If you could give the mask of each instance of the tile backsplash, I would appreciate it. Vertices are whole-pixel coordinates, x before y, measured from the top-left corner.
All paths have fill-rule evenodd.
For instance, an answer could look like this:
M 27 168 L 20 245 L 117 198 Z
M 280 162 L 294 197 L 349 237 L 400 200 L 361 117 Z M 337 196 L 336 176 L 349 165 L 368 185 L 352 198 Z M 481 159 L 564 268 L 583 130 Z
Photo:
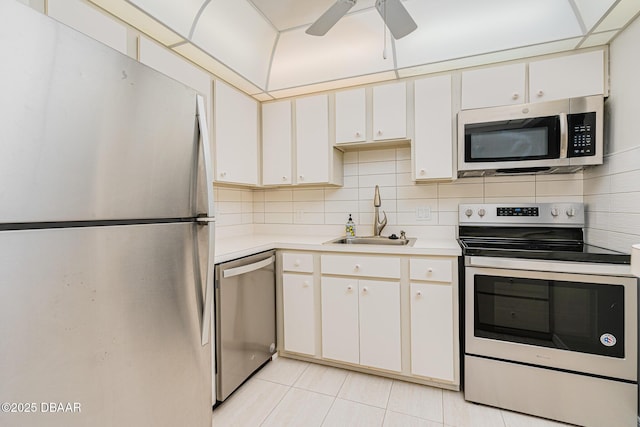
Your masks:
M 640 243 L 640 147 L 619 152 L 606 156 L 604 165 L 588 170 L 584 174 L 584 201 L 586 205 L 586 216 L 587 220 L 586 237 L 587 243 L 629 253 L 631 244 Z
M 268 229 L 269 224 L 282 231 L 284 225 L 291 225 L 290 229 L 298 231 L 322 226 L 326 229 L 339 232 L 351 213 L 357 226 L 357 235 L 371 235 L 373 231 L 374 208 L 373 203 L 375 185 L 379 185 L 382 202 L 381 210 L 386 212 L 388 223 L 382 234 L 397 233 L 402 229 L 409 235 L 419 237 L 455 237 L 459 203 L 471 203 L 583 201 L 583 174 L 465 178 L 451 182 L 417 183 L 411 180 L 411 151 L 409 147 L 348 152 L 344 156 L 344 187 L 326 187 L 280 188 L 252 190 L 217 187 L 215 193 L 217 205 L 217 228 L 264 224 L 261 229 Z

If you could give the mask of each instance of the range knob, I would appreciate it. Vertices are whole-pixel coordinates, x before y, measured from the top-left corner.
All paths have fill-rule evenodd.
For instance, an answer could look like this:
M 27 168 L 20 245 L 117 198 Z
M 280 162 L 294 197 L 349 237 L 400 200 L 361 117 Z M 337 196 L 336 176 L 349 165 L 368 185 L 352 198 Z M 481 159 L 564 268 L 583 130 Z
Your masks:
M 557 208 L 552 208 L 551 210 L 551 214 L 553 217 L 557 217 L 559 214 L 559 212 Z
M 576 212 L 577 211 L 573 208 L 570 208 L 566 210 L 566 213 L 568 217 L 571 217 L 575 216 Z
M 486 212 L 484 208 L 482 208 L 478 210 L 478 215 L 481 217 L 485 216 Z
M 465 214 L 467 217 L 471 217 L 473 213 L 472 209 L 469 208 L 465 210 Z

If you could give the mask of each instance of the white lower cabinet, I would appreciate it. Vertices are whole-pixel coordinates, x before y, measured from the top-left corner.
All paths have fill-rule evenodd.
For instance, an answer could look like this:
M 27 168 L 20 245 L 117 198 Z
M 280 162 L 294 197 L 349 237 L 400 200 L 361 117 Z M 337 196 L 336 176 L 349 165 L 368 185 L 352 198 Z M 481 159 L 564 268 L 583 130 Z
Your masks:
M 360 364 L 387 370 L 401 371 L 401 342 L 400 319 L 400 284 L 395 282 L 359 280 L 359 315 L 360 337 Z
M 401 371 L 400 297 L 399 283 L 386 281 L 362 280 L 346 278 L 323 277 L 321 286 L 322 302 L 322 355 L 326 358 L 382 369 L 394 371 Z
M 280 330 L 279 345 L 283 354 L 299 359 L 347 368 L 354 368 L 364 372 L 457 390 L 459 386 L 458 281 L 457 257 L 441 255 L 386 255 L 382 253 L 319 253 L 292 251 L 282 253 L 282 309 L 279 313 Z
M 283 274 L 283 307 L 284 329 L 284 350 L 292 352 L 313 355 L 316 353 L 316 344 L 315 333 L 316 329 L 315 316 L 314 280 L 312 274 Z
M 359 363 L 359 352 L 358 279 L 334 278 L 323 277 L 321 282 L 322 320 L 322 357 L 357 364 Z
M 410 283 L 411 332 L 411 370 L 412 374 L 448 381 L 454 381 L 454 337 L 456 333 L 454 329 L 453 296 L 452 286 L 448 283 Z

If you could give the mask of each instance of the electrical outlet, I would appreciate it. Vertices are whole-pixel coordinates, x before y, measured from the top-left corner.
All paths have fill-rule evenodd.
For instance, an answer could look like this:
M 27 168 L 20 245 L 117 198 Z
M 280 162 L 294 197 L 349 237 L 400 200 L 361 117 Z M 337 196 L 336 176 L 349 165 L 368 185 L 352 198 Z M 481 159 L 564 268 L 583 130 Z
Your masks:
M 426 221 L 431 220 L 431 208 L 429 207 L 417 207 L 416 210 L 416 220 L 422 221 Z

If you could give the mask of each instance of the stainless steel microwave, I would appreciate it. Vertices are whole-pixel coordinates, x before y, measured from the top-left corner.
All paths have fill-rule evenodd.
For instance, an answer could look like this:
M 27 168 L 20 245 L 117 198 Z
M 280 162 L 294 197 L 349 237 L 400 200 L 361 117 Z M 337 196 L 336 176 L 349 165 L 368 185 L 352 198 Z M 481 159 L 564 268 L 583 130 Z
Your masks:
M 458 176 L 477 176 L 501 174 L 544 173 L 570 173 L 578 171 L 587 165 L 597 165 L 603 163 L 603 96 L 591 96 L 545 102 L 486 108 L 461 111 L 458 115 Z

